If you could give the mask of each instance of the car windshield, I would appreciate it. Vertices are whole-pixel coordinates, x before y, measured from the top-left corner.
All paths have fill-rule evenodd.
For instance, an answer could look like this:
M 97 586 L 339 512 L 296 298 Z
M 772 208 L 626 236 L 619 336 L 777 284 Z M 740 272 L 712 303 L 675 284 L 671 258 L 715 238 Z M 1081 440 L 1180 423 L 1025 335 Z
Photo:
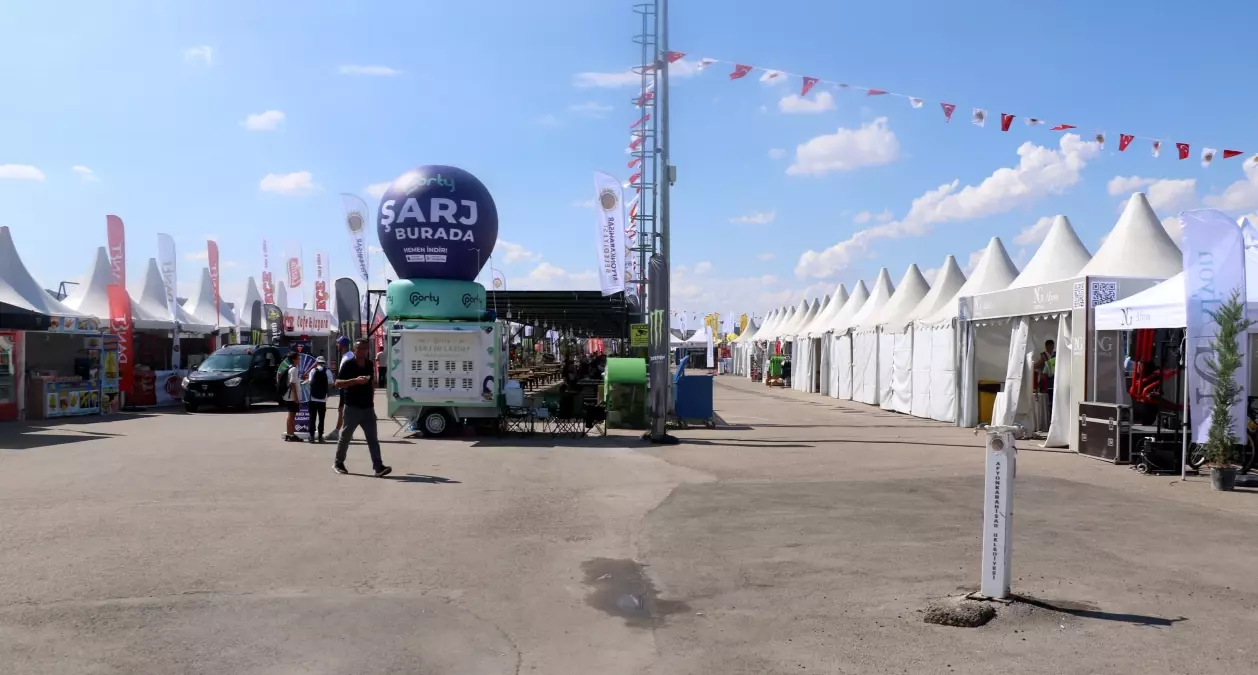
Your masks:
M 206 361 L 202 363 L 198 370 L 204 372 L 242 371 L 248 368 L 252 358 L 251 354 L 239 353 L 233 354 L 215 354 L 210 356 Z

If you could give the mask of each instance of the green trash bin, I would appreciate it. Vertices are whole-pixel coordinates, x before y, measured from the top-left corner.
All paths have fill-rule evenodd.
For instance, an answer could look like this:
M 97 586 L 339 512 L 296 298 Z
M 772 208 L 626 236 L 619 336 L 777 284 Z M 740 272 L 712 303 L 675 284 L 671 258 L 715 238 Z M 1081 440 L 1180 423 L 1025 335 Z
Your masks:
M 606 365 L 603 390 L 604 402 L 607 413 L 607 424 L 609 428 L 642 429 L 647 427 L 647 363 L 645 359 L 631 358 L 609 358 Z

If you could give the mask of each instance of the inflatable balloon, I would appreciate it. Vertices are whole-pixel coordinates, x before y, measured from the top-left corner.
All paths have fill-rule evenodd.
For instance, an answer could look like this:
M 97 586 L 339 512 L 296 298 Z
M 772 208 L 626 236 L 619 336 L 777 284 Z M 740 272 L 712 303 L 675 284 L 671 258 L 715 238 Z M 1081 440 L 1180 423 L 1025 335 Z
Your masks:
M 383 196 L 379 208 L 377 223 L 379 242 L 387 258 L 400 277 L 408 279 L 439 279 L 473 281 L 494 250 L 498 231 L 498 217 L 494 201 L 485 186 L 472 174 L 453 166 L 431 165 L 408 171 L 393 182 Z

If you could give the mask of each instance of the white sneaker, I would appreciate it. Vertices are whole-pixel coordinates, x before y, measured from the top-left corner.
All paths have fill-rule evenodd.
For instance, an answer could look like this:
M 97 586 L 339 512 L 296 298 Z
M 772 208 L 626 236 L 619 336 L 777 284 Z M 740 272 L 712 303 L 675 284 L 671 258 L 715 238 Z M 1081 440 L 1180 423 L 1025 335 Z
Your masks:
M 338 441 L 340 434 L 340 428 L 332 430 L 332 431 L 326 435 L 326 440 L 331 441 Z

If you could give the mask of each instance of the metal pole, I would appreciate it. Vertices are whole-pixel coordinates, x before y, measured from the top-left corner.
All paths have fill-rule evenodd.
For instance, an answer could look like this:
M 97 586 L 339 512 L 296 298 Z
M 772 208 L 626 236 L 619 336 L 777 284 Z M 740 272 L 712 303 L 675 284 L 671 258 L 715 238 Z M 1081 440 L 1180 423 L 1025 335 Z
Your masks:
M 656 0 L 657 45 L 654 62 L 657 80 L 656 103 L 656 157 L 662 170 L 658 170 L 655 177 L 659 199 L 659 210 L 657 214 L 658 233 L 663 266 L 662 273 L 649 280 L 655 289 L 657 304 L 651 308 L 656 320 L 665 322 L 663 328 L 666 336 L 671 311 L 669 275 L 670 263 L 669 217 L 671 168 L 669 161 L 669 74 L 667 28 L 667 0 Z M 662 394 L 652 397 L 656 401 L 671 401 L 669 369 L 665 366 L 650 369 L 652 380 L 649 387 Z M 659 442 L 666 440 L 667 409 L 654 410 L 651 434 L 652 440 Z M 657 359 L 666 355 L 652 353 L 651 358 Z
M 1189 437 L 1192 431 L 1188 422 L 1189 418 L 1189 394 L 1187 360 L 1187 343 L 1186 338 L 1182 339 L 1180 376 L 1183 380 L 1183 396 L 1181 400 L 1181 414 L 1180 418 L 1181 434 L 1181 481 L 1186 481 L 1186 473 L 1189 443 Z

